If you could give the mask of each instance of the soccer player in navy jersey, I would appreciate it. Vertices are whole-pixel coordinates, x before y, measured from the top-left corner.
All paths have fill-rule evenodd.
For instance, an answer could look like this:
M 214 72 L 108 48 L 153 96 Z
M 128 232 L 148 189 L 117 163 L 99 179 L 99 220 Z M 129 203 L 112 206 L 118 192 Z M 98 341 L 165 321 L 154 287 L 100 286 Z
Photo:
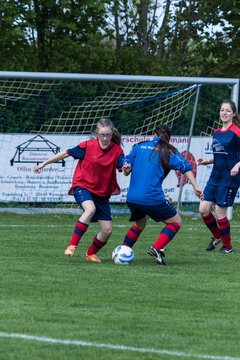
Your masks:
M 123 244 L 132 248 L 146 225 L 148 216 L 157 222 L 161 221 L 165 223 L 165 227 L 161 231 L 154 243 L 148 248 L 148 254 L 154 257 L 157 263 L 164 265 L 165 259 L 164 249 L 177 233 L 180 229 L 182 224 L 181 217 L 169 201 L 165 198 L 162 183 L 165 178 L 171 169 L 178 170 L 185 175 L 192 185 L 197 196 L 201 199 L 203 194 L 196 182 L 191 166 L 186 159 L 182 157 L 175 147 L 169 144 L 171 133 L 170 128 L 166 125 L 160 125 L 155 129 L 153 140 L 141 142 L 135 145 L 129 155 L 126 156 L 126 163 L 123 167 L 124 174 L 127 175 L 131 172 L 131 176 L 129 188 L 127 196 L 127 204 L 131 212 L 130 221 L 134 221 L 135 223 L 126 234 Z
M 212 239 L 206 249 L 208 251 L 214 250 L 217 244 L 222 243 L 220 253 L 230 253 L 234 251 L 231 243 L 230 224 L 226 215 L 228 206 L 232 206 L 240 184 L 240 126 L 240 122 L 235 103 L 231 100 L 226 100 L 222 102 L 220 109 L 220 119 L 222 122 L 222 126 L 214 131 L 212 144 L 213 158 L 209 160 L 201 158 L 198 161 L 198 165 L 204 165 L 213 164 L 213 168 L 209 179 L 204 190 L 204 201 L 200 203 L 199 211 L 204 222 L 212 234 Z M 215 205 L 214 217 L 212 211 L 213 205 Z
M 49 159 L 43 162 L 33 169 L 35 173 L 40 173 L 41 169 L 47 165 L 66 158 L 70 156 L 78 160 L 72 180 L 72 186 L 68 193 L 74 196 L 76 201 L 82 208 L 83 212 L 75 226 L 71 239 L 65 251 L 65 255 L 74 255 L 80 240 L 88 228 L 90 221 L 98 221 L 100 228 L 100 232 L 94 236 L 92 245 L 88 249 L 86 255 L 86 260 L 96 262 L 102 262 L 96 254 L 106 243 L 112 232 L 112 220 L 109 201 L 110 195 L 115 195 L 120 193 L 120 189 L 116 177 L 116 168 L 120 171 L 124 163 L 124 155 L 121 146 L 121 136 L 115 128 L 110 120 L 103 118 L 97 123 L 97 127 L 95 132 L 96 138 L 82 142 L 76 147 L 60 152 Z

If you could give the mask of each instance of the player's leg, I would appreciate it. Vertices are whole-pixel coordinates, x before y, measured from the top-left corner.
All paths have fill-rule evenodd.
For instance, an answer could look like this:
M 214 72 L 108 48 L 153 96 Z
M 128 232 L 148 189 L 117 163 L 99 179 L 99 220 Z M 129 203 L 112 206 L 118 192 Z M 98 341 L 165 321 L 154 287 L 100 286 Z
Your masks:
M 170 242 L 180 229 L 182 224 L 181 218 L 179 214 L 176 214 L 176 215 L 168 219 L 164 220 L 165 226 L 161 231 L 159 235 L 153 244 L 148 250 L 148 253 L 156 258 L 156 261 L 160 264 L 165 264 L 164 258 L 165 256 L 164 252 L 167 245 Z
M 221 236 L 216 218 L 212 212 L 212 206 L 215 204 L 216 198 L 217 187 L 209 184 L 208 183 L 204 190 L 204 200 L 200 201 L 199 210 L 201 216 L 204 223 L 212 234 L 212 236 L 211 240 L 206 249 L 208 251 L 214 250 L 217 244 L 221 243 Z
M 86 260 L 96 262 L 102 262 L 97 256 L 97 252 L 105 246 L 108 240 L 112 233 L 112 219 L 109 201 L 108 197 L 104 198 L 100 198 L 94 195 L 93 196 L 94 203 L 96 207 L 96 211 L 92 219 L 94 221 L 98 221 L 99 226 L 101 230 L 94 236 L 92 244 L 89 247 L 86 254 Z
M 231 243 L 230 224 L 230 223 L 226 215 L 227 209 L 227 207 L 224 208 L 217 205 L 216 204 L 215 210 L 215 214 L 217 221 L 222 241 L 222 247 L 220 250 L 220 252 L 227 253 L 231 253 L 233 250 Z
M 222 247 L 220 250 L 221 253 L 228 253 L 226 254 L 233 252 L 233 248 L 231 242 L 231 234 L 230 223 L 226 215 L 228 206 L 232 206 L 236 195 L 237 193 L 238 188 L 229 188 L 221 187 L 220 189 L 219 187 L 216 197 L 216 201 L 215 214 L 217 221 L 222 241 Z
M 154 257 L 157 262 L 162 265 L 165 265 L 165 261 L 164 259 L 165 255 L 164 253 L 166 245 L 170 242 L 180 229 L 182 224 L 182 221 L 180 216 L 177 212 L 175 208 L 167 201 L 156 206 L 152 206 L 149 210 L 148 215 L 154 220 L 158 222 L 161 221 L 165 223 L 164 228 L 160 232 L 157 238 L 154 243 L 150 246 L 148 250 L 148 254 Z
M 88 228 L 90 222 L 96 210 L 96 208 L 93 200 L 92 195 L 88 190 L 81 188 L 77 187 L 74 191 L 74 195 L 75 199 L 80 206 L 82 207 L 83 211 L 78 221 L 75 225 L 74 231 L 73 231 L 71 239 L 64 253 L 65 255 L 69 255 L 73 256 L 82 237 L 84 235 Z
M 127 202 L 127 204 L 131 212 L 131 215 L 129 221 L 134 221 L 135 223 L 127 232 L 124 239 L 122 244 L 131 248 L 134 246 L 139 237 L 141 233 L 144 229 L 146 225 L 147 221 L 146 215 L 144 211 L 139 204 L 136 204 Z
M 112 233 L 112 221 L 98 220 L 99 225 L 100 229 L 99 233 L 95 235 L 92 243 L 88 249 L 86 255 L 86 260 L 96 262 L 101 262 L 101 260 L 96 256 L 97 252 L 103 248 L 106 244 L 108 240 Z
M 154 244 L 153 244 L 155 248 L 160 249 L 165 249 L 165 248 L 169 242 L 170 242 L 180 229 L 182 225 L 182 221 L 180 215 L 177 213 L 176 215 L 168 219 L 162 221 L 166 224 L 165 225 L 164 227 L 161 231 L 159 235 Z

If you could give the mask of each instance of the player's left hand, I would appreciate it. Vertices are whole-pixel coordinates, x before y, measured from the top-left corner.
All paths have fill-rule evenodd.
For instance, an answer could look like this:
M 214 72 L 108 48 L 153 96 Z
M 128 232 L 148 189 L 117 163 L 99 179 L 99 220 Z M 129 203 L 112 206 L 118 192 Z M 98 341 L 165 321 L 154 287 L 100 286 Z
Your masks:
M 198 189 L 195 189 L 195 193 L 198 198 L 202 201 L 204 200 L 204 195 L 201 189 L 200 188 L 196 188 Z
M 131 164 L 127 163 L 125 163 L 122 168 L 122 170 L 124 174 L 125 176 L 126 174 L 126 176 L 130 174 L 131 170 L 132 169 Z
M 236 165 L 231 169 L 230 174 L 232 176 L 236 176 L 239 172 L 239 167 L 240 166 Z

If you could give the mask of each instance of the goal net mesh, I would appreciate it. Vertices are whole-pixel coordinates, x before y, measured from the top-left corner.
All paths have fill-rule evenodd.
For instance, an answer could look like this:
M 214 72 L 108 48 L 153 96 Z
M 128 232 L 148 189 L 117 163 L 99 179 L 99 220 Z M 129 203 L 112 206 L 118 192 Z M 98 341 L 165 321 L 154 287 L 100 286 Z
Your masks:
M 188 160 L 193 163 L 196 172 L 196 159 L 194 155 L 194 147 L 203 147 L 198 152 L 204 152 L 208 142 L 194 142 L 194 138 L 209 138 L 219 121 L 218 110 L 221 100 L 231 97 L 231 87 L 226 85 L 202 85 L 197 106 L 196 118 L 192 119 L 196 98 L 197 85 L 178 83 L 119 81 L 99 81 L 97 75 L 95 80 L 87 81 L 45 78 L 23 79 L 12 78 L 0 79 L 0 164 L 2 169 L 0 178 L 2 189 L 0 202 L 2 207 L 41 208 L 46 212 L 50 209 L 60 211 L 73 210 L 77 209 L 74 198 L 68 194 L 76 161 L 69 158 L 56 164 L 51 164 L 39 175 L 32 173 L 35 165 L 58 152 L 75 146 L 80 142 L 91 138 L 100 117 L 108 117 L 113 121 L 114 125 L 123 136 L 123 150 L 127 153 L 136 142 L 151 138 L 155 127 L 160 124 L 167 124 L 172 130 L 172 142 L 184 156 L 188 156 Z M 180 201 L 178 197 L 180 182 L 179 174 L 172 172 L 167 178 L 164 184 L 165 195 L 173 202 L 181 201 L 181 208 L 186 208 L 187 204 L 192 210 L 198 201 L 188 183 L 184 183 L 185 190 Z M 120 211 L 126 209 L 125 202 L 129 179 L 119 173 L 118 178 L 122 191 L 121 195 L 110 198 L 112 206 Z M 209 172 L 202 173 L 197 179 L 200 186 L 204 186 Z M 192 145 L 187 152 L 187 145 L 190 140 Z M 192 134 L 190 134 L 191 125 L 194 120 L 194 124 Z

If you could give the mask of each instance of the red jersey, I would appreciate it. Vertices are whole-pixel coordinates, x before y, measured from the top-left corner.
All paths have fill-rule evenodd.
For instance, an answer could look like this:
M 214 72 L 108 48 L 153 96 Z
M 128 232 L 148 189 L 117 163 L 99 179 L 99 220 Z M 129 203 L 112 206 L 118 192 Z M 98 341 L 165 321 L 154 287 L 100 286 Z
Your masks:
M 69 194 L 72 195 L 74 188 L 78 186 L 82 187 L 99 196 L 104 197 L 112 195 L 116 195 L 120 193 L 120 189 L 116 177 L 116 168 L 120 169 L 123 165 L 124 157 L 122 148 L 117 144 L 112 141 L 107 148 L 101 149 L 98 139 L 92 139 L 81 143 L 75 148 L 67 150 L 68 154 L 79 160 L 73 175 L 72 184 Z

